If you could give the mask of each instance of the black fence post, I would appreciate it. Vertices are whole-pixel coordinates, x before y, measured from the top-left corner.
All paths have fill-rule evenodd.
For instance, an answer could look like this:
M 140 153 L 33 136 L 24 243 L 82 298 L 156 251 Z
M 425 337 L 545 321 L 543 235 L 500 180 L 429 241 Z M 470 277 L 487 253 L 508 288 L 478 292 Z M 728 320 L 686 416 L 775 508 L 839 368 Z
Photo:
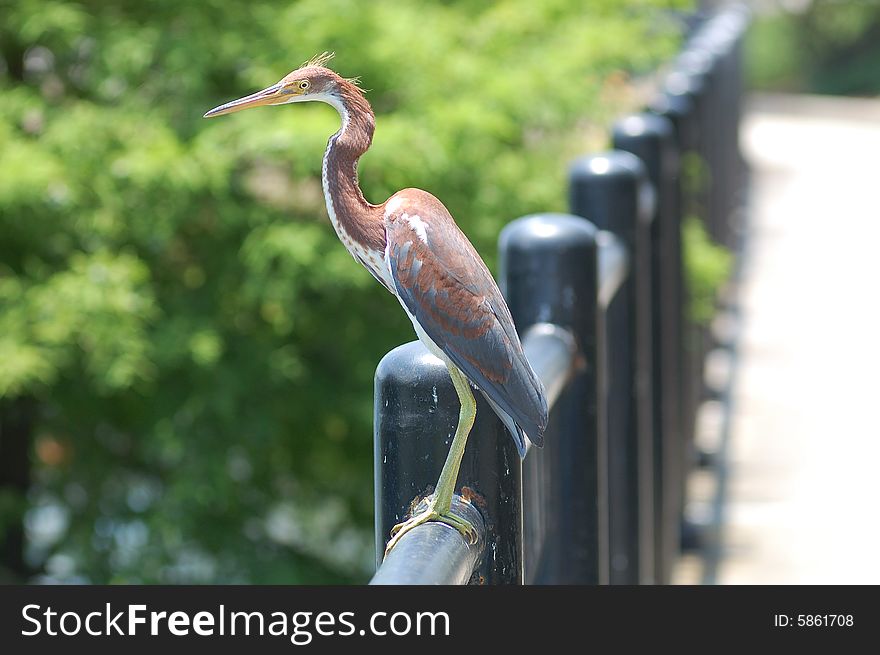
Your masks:
M 677 195 L 679 159 L 672 122 L 654 114 L 638 114 L 625 117 L 616 122 L 612 130 L 613 145 L 617 149 L 630 152 L 641 159 L 656 193 L 655 216 L 650 228 L 651 244 L 652 340 L 652 394 L 654 453 L 654 493 L 655 581 L 662 584 L 669 583 L 673 563 L 679 548 L 679 525 L 681 518 L 682 461 L 681 408 L 683 385 L 682 377 L 683 273 L 680 220 Z
M 608 582 L 607 506 L 605 495 L 605 449 L 597 415 L 597 301 L 599 289 L 596 228 L 581 217 L 557 214 L 524 216 L 507 226 L 500 236 L 501 268 L 500 281 L 520 335 L 536 324 L 550 323 L 570 331 L 576 343 L 576 367 L 570 380 L 553 406 L 543 449 L 531 449 L 524 463 L 525 555 L 526 582 L 537 584 L 595 584 Z
M 730 248 L 737 245 L 742 227 L 736 223 L 738 215 L 735 211 L 742 200 L 741 195 L 744 183 L 743 165 L 738 146 L 738 129 L 741 113 L 742 79 L 741 73 L 742 39 L 748 19 L 748 9 L 743 5 L 731 7 L 715 16 L 696 33 L 682 56 L 711 60 L 710 72 L 715 79 L 709 99 L 716 108 L 712 128 L 718 142 L 718 149 L 713 164 L 717 189 L 716 206 L 720 228 L 717 240 Z M 690 72 L 687 66 L 681 69 Z
M 740 148 L 739 139 L 745 93 L 744 56 L 744 41 L 751 18 L 751 11 L 747 5 L 737 4 L 726 15 L 727 27 L 734 35 L 730 54 L 731 62 L 728 82 L 731 88 L 731 105 L 733 109 L 733 125 L 730 131 L 729 140 L 732 150 L 730 154 L 734 174 L 737 206 L 745 204 L 748 184 L 748 167 Z M 736 238 L 738 247 L 746 226 L 739 223 L 733 223 L 737 231 Z
M 681 189 L 681 211 L 684 216 L 692 216 L 699 219 L 707 226 L 707 202 L 706 187 L 708 182 L 704 152 L 704 118 L 707 111 L 705 99 L 705 86 L 700 78 L 691 76 L 679 70 L 673 70 L 665 79 L 661 93 L 651 106 L 652 112 L 667 116 L 674 124 L 682 158 L 680 175 Z
M 702 82 L 676 70 L 666 78 L 662 92 L 655 97 L 649 106 L 650 111 L 670 120 L 674 128 L 675 139 L 680 158 L 678 182 L 672 188 L 674 210 L 681 226 L 688 220 L 705 220 L 705 193 L 700 176 L 704 164 L 699 153 L 702 135 L 700 118 L 705 105 Z M 694 432 L 697 410 L 703 387 L 703 336 L 692 321 L 690 283 L 684 270 L 680 288 L 683 315 L 681 332 L 681 368 L 683 387 L 679 410 L 681 439 L 679 467 L 681 472 L 679 496 L 684 499 L 686 480 L 694 460 L 693 451 Z M 689 527 L 682 524 L 682 529 L 692 532 Z M 679 511 L 683 513 L 683 503 Z
M 685 198 L 684 167 L 689 157 L 693 158 L 698 143 L 698 127 L 695 115 L 695 88 L 686 77 L 679 73 L 669 79 L 663 91 L 653 98 L 648 107 L 649 111 L 669 121 L 673 127 L 675 147 L 679 155 L 679 165 L 676 177 L 667 191 L 669 210 L 679 225 L 679 238 L 686 219 L 694 214 L 694 203 L 692 197 Z M 682 489 L 678 495 L 683 496 L 684 475 L 689 467 L 687 456 L 693 436 L 696 407 L 696 371 L 695 334 L 691 327 L 689 310 L 690 302 L 689 286 L 684 265 L 684 251 L 682 246 L 682 272 L 679 280 L 678 297 L 681 304 L 682 322 L 678 335 L 680 356 L 681 392 L 678 409 L 681 458 L 679 464 Z
M 428 352 L 419 341 L 405 344 L 389 352 L 380 362 L 375 376 L 374 449 L 375 515 L 377 563 L 381 561 L 391 528 L 407 517 L 417 502 L 433 491 L 443 465 L 458 419 L 459 403 L 445 364 Z M 487 530 L 484 553 L 492 553 L 478 561 L 471 582 L 481 584 L 523 584 L 522 540 L 522 465 L 511 437 L 481 394 L 477 393 L 477 416 L 462 462 L 456 491 L 480 511 Z
M 607 413 L 609 476 L 611 583 L 633 584 L 654 582 L 652 413 L 650 384 L 651 344 L 650 222 L 653 217 L 653 193 L 641 161 L 631 153 L 613 151 L 607 153 L 579 158 L 570 167 L 569 203 L 572 213 L 587 218 L 598 227 L 614 233 L 625 245 L 630 254 L 631 272 L 606 310 L 609 386 L 611 402 Z
M 718 88 L 719 83 L 716 59 L 707 51 L 692 48 L 683 50 L 675 61 L 672 80 L 676 74 L 684 75 L 692 89 L 696 92 L 694 98 L 698 123 L 698 148 L 699 162 L 695 161 L 691 162 L 693 169 L 690 173 L 698 175 L 700 207 L 700 217 L 703 221 L 707 232 L 714 241 L 720 244 L 723 240 L 723 220 L 719 205 L 723 182 L 719 171 L 720 133 L 720 119 L 723 108 L 719 106 Z

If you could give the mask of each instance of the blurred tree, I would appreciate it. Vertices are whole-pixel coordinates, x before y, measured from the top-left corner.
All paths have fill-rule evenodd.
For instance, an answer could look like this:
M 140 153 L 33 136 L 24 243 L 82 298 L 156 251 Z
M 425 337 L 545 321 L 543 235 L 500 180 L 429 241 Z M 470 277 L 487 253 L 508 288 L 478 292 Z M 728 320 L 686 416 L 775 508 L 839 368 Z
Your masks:
M 880 67 L 880 3 L 875 0 L 804 0 L 800 2 L 780 2 L 764 5 L 748 41 L 749 79 L 753 87 L 762 89 L 846 95 L 880 95 L 880 76 L 876 73 Z
M 347 255 L 326 222 L 319 177 L 325 141 L 339 126 L 329 107 L 275 108 L 208 123 L 200 118 L 207 108 L 274 81 L 316 52 L 337 51 L 336 70 L 361 77 L 379 117 L 375 144 L 360 168 L 366 196 L 377 203 L 404 186 L 421 186 L 440 196 L 491 263 L 502 223 L 532 211 L 562 209 L 563 164 L 633 100 L 625 74 L 648 70 L 673 49 L 678 35 L 664 10 L 683 2 L 655 0 L 448 2 L 324 0 L 231 2 L 1 0 L 0 17 L 0 397 L 32 406 L 34 475 L 26 513 L 27 563 L 50 579 L 101 582 L 340 582 L 364 579 L 371 565 L 371 380 L 375 365 L 388 349 L 413 337 L 409 324 L 384 291 Z M 10 527 L 23 504 L 0 494 L 1 516 Z

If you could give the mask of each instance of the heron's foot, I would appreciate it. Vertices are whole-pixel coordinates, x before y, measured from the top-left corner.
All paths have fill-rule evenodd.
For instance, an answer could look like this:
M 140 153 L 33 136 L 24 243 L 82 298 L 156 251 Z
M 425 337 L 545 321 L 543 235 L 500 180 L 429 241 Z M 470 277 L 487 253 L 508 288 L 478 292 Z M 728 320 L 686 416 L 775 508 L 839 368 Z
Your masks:
M 391 538 L 386 547 L 385 552 L 386 557 L 403 536 L 405 534 L 414 528 L 425 523 L 432 521 L 444 523 L 454 528 L 464 535 L 469 544 L 475 544 L 479 537 L 475 528 L 470 522 L 448 510 L 441 513 L 431 504 L 425 510 L 394 526 L 391 531 Z

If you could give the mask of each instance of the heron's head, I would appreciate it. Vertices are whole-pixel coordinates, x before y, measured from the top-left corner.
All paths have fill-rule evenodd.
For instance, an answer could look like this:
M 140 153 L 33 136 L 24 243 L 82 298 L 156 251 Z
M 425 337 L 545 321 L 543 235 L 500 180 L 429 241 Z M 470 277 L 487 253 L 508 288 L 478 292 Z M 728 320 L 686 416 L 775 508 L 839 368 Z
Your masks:
M 352 81 L 345 80 L 324 65 L 332 58 L 332 53 L 325 53 L 310 60 L 297 69 L 291 72 L 278 82 L 262 90 L 244 97 L 228 102 L 208 111 L 204 116 L 208 118 L 223 115 L 258 106 L 286 104 L 309 101 L 322 101 L 334 104 L 334 100 L 340 96 L 342 84 Z

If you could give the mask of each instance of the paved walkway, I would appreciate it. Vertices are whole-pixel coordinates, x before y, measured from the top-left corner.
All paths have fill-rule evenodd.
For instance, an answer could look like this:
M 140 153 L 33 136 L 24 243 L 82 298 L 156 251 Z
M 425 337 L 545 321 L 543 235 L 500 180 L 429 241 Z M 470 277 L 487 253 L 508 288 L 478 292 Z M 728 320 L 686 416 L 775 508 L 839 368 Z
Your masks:
M 839 583 L 880 583 L 880 101 L 791 96 L 761 96 L 752 100 L 743 131 L 743 147 L 753 172 L 751 221 L 739 297 L 741 316 L 729 446 L 729 472 L 722 555 L 717 581 L 722 584 Z

